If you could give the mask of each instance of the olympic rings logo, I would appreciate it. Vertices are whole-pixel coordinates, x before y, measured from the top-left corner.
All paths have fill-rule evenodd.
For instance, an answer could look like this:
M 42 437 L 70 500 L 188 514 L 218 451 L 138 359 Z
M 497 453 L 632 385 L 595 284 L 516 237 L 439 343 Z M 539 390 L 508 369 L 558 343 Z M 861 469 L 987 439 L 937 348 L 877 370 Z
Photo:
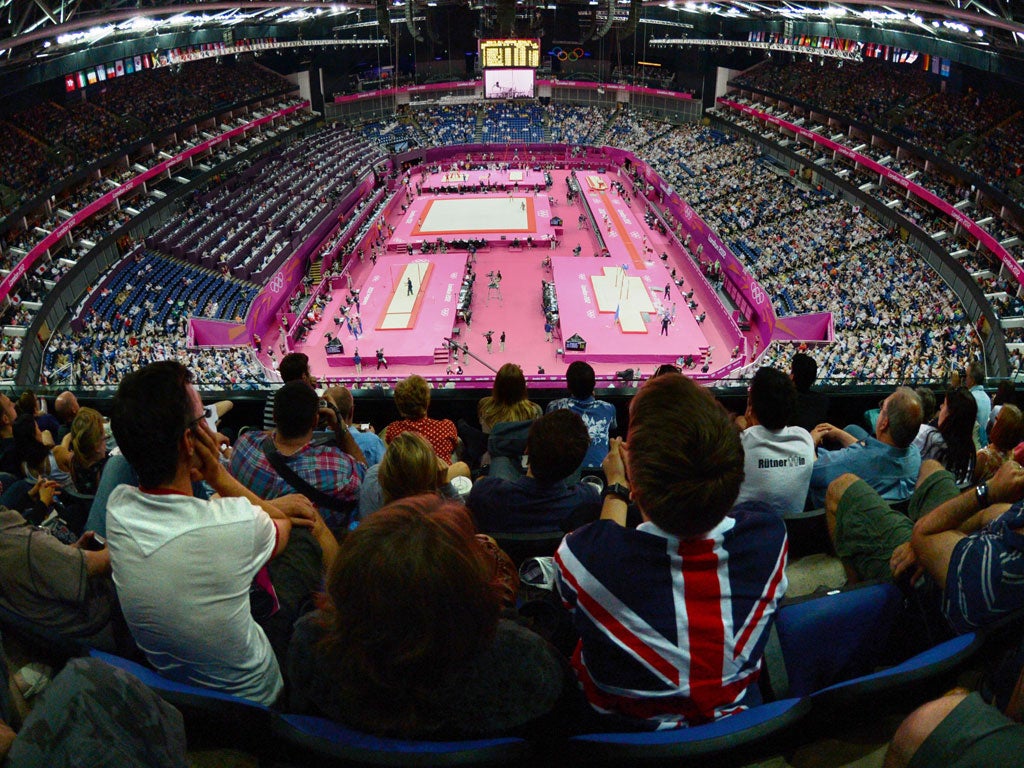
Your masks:
M 550 55 L 556 57 L 558 60 L 563 62 L 568 61 L 572 62 L 584 57 L 586 52 L 581 47 L 577 47 L 571 50 L 565 50 L 558 46 L 556 46 L 550 51 Z

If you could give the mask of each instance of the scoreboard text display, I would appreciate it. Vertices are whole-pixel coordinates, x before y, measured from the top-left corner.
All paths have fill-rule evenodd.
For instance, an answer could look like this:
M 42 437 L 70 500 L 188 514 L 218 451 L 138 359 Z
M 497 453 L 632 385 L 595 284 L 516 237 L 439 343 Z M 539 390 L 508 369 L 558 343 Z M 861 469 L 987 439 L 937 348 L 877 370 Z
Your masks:
M 479 43 L 479 54 L 480 64 L 483 69 L 496 68 L 537 68 L 540 64 L 540 39 L 482 39 Z

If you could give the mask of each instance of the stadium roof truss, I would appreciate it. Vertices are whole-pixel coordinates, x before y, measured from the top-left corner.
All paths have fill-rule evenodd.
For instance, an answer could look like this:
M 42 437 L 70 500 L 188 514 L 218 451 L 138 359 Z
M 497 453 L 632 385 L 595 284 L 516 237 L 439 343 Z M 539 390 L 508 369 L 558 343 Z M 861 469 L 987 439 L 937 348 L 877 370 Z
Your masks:
M 338 38 L 346 26 L 344 17 L 362 9 L 388 13 L 392 24 L 405 23 L 407 14 L 429 6 L 465 4 L 467 0 L 359 0 L 355 2 L 329 3 L 316 0 L 240 0 L 183 3 L 154 0 L 0 0 L 0 67 L 18 61 L 22 66 L 73 50 L 84 50 L 91 46 L 167 32 L 238 26 L 283 28 L 289 25 L 323 22 Z M 777 22 L 797 24 L 827 24 L 839 30 L 834 36 L 851 36 L 850 29 L 893 29 L 927 36 L 970 47 L 1011 52 L 1018 56 L 1024 53 L 1024 2 L 1013 0 L 848 0 L 833 2 L 803 0 L 610 0 L 609 8 L 615 7 L 616 23 L 633 2 L 642 5 L 642 21 L 672 19 L 712 22 L 725 38 L 733 37 L 729 22 Z M 595 0 L 517 0 L 517 4 L 548 11 L 597 4 Z M 477 11 L 503 0 L 468 0 Z M 707 38 L 706 31 L 693 33 L 694 38 Z

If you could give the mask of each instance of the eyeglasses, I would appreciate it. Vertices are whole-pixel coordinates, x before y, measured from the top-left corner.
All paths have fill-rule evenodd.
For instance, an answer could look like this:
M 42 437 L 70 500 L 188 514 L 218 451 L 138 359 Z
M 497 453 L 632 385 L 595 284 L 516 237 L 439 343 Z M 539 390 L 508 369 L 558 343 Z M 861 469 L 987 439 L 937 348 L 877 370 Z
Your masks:
M 200 423 L 205 420 L 205 413 L 196 417 L 187 423 L 184 431 L 191 431 L 195 432 L 198 428 Z

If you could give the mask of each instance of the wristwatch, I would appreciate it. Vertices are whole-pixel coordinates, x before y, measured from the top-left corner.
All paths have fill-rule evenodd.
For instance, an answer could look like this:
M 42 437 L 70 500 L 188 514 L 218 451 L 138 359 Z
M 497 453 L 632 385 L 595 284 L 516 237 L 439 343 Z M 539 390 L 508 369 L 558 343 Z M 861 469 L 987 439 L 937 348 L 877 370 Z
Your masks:
M 988 488 L 986 483 L 981 483 L 975 487 L 977 501 L 978 499 L 979 509 L 984 509 L 989 506 L 988 495 Z
M 626 486 L 620 483 L 611 483 L 605 487 L 602 493 L 602 498 L 609 496 L 614 496 L 628 503 L 630 494 L 630 489 Z

